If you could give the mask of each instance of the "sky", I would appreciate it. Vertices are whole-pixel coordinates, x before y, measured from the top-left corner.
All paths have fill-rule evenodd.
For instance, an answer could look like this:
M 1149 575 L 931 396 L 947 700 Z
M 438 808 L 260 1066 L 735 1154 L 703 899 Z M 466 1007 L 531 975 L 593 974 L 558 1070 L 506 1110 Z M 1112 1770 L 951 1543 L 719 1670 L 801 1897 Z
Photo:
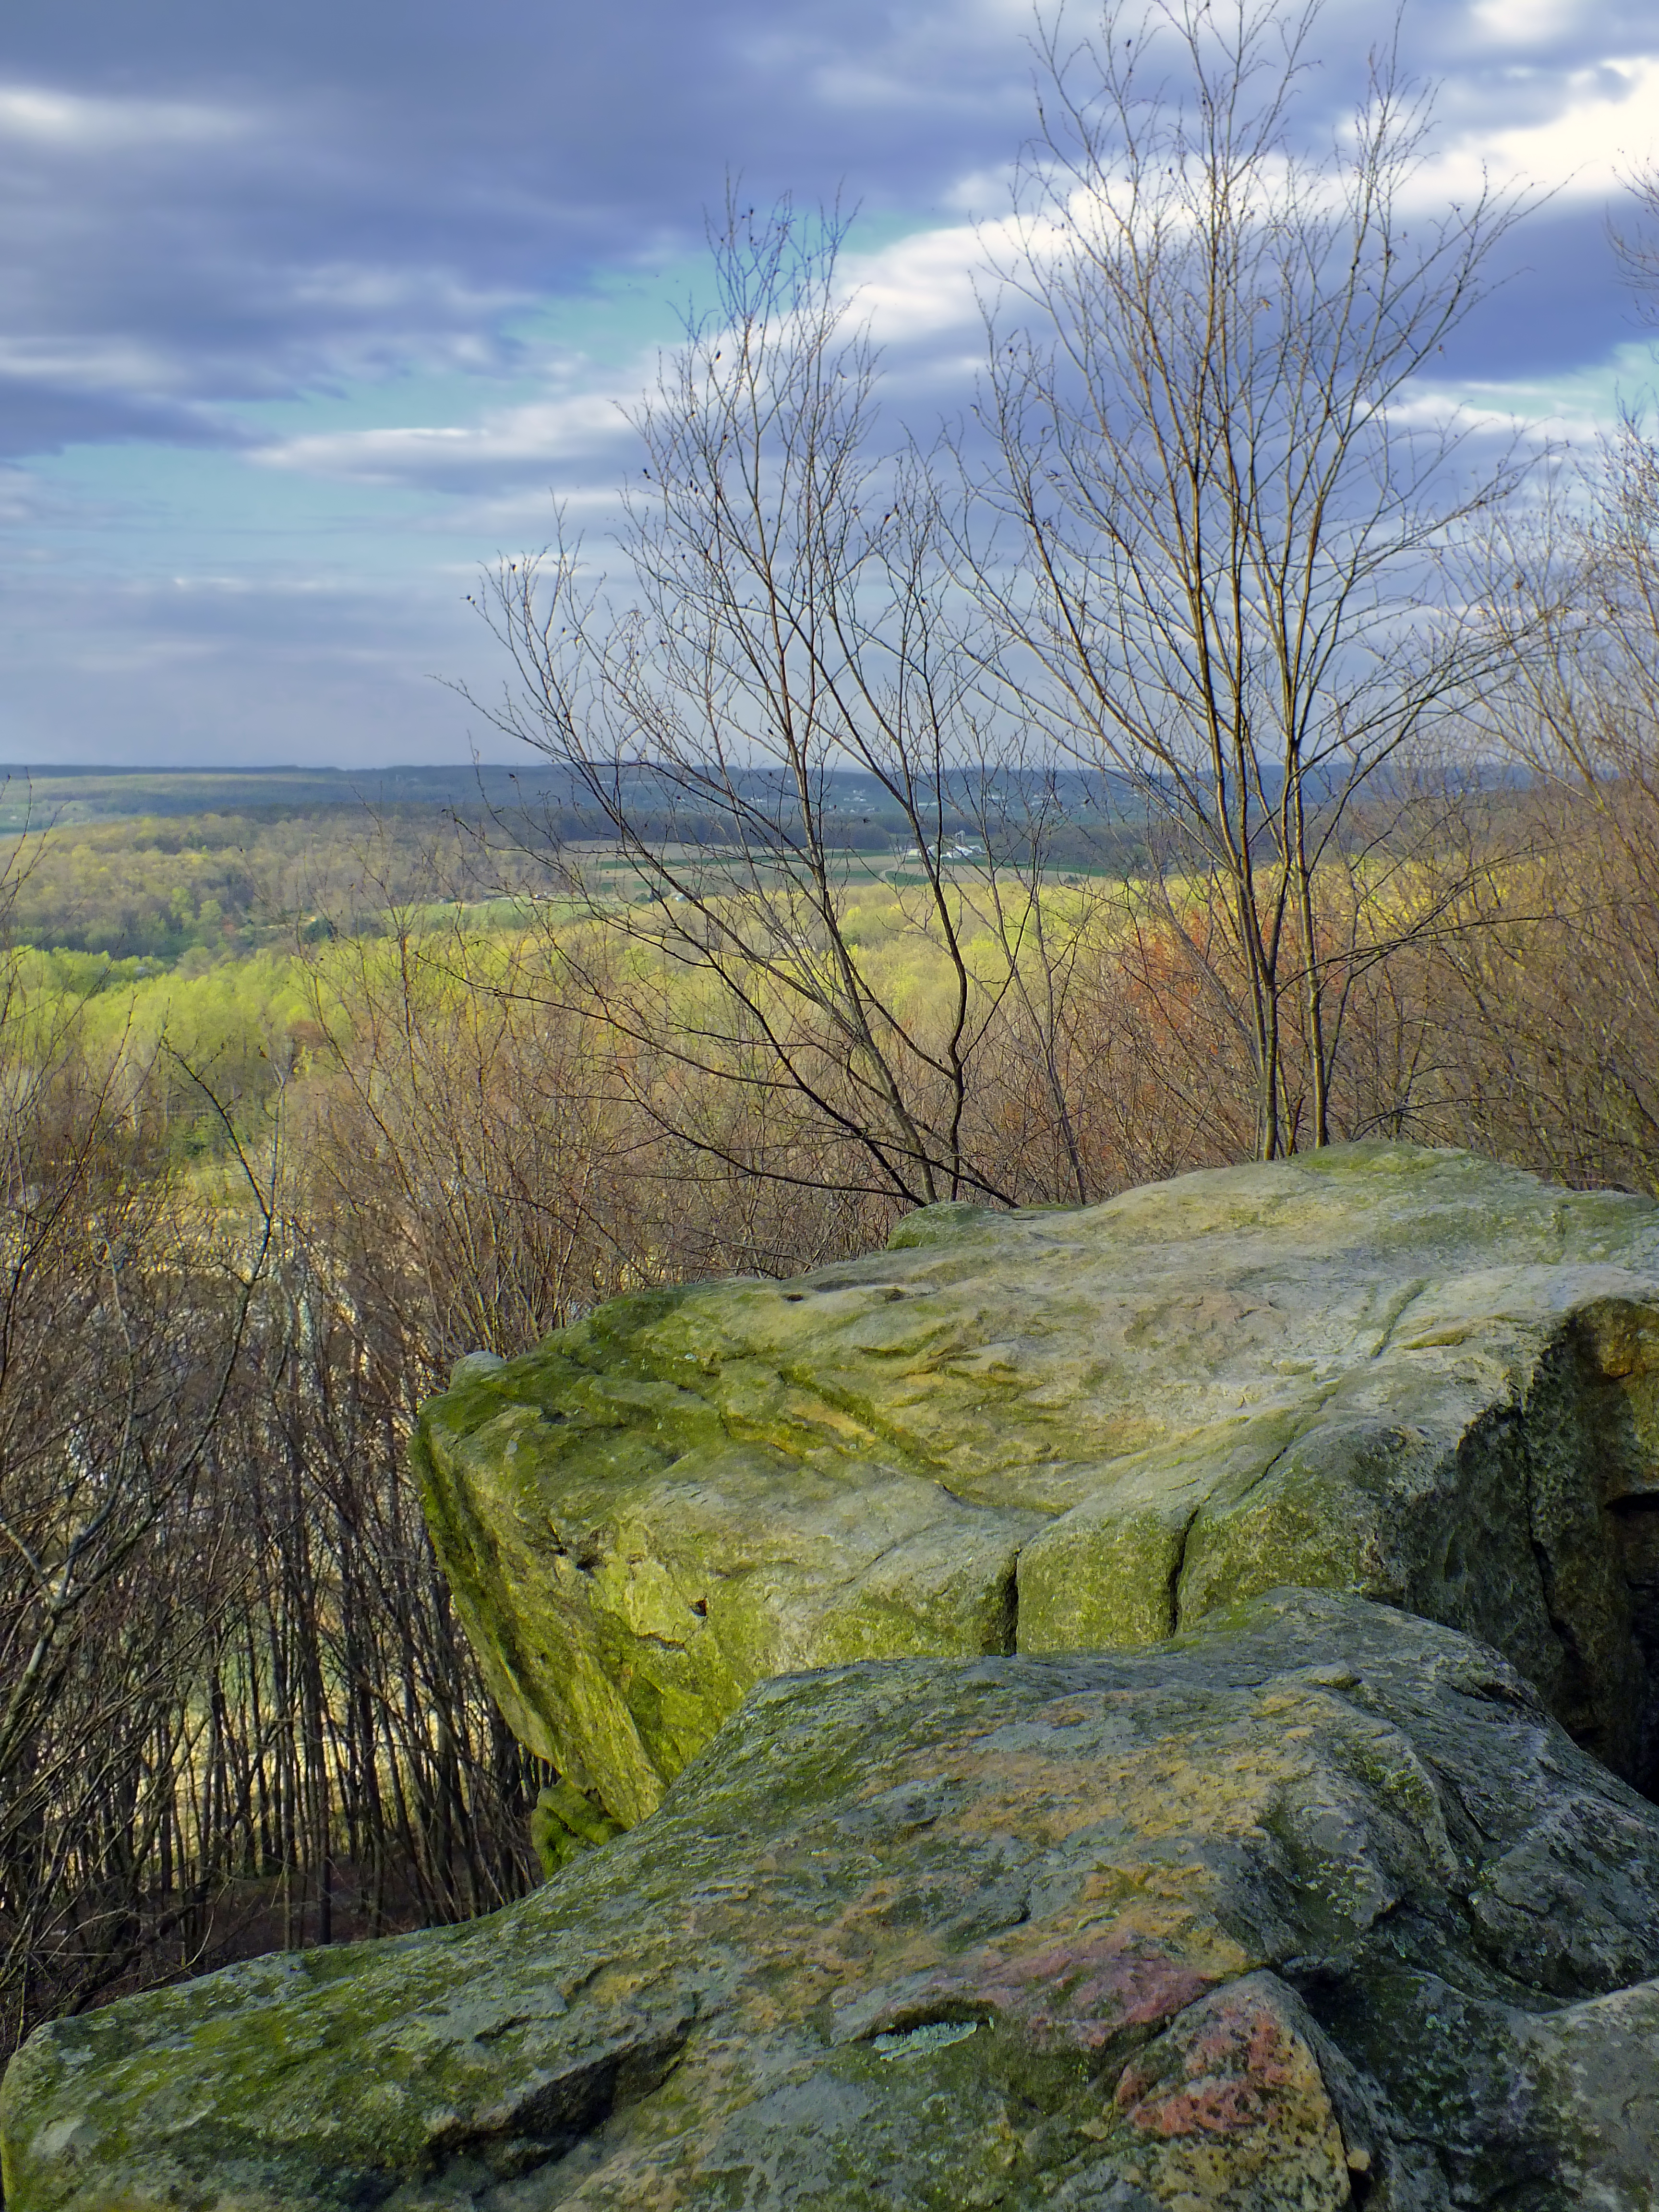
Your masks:
M 54 0 L 0 20 L 0 763 L 177 765 L 382 764 L 513 757 L 451 686 L 498 689 L 501 668 L 466 599 L 481 563 L 545 543 L 556 497 L 602 531 L 609 488 L 632 465 L 624 408 L 644 387 L 686 301 L 708 296 L 704 219 L 737 174 L 746 198 L 856 205 L 852 265 L 891 371 L 891 406 L 924 432 L 968 402 L 980 337 L 972 273 L 1034 118 L 1028 0 L 501 0 L 486 10 L 447 0 Z M 1437 139 L 1418 190 L 1453 201 L 1486 174 L 1553 194 L 1504 246 L 1501 285 L 1449 349 L 1431 399 L 1584 440 L 1656 382 L 1652 340 L 1607 243 L 1628 178 L 1659 155 L 1659 7 L 1651 0 L 1413 0 L 1401 37 L 1407 67 L 1437 87 Z M 1346 111 L 1384 16 L 1373 0 L 1328 0 L 1297 118 L 1316 140 Z

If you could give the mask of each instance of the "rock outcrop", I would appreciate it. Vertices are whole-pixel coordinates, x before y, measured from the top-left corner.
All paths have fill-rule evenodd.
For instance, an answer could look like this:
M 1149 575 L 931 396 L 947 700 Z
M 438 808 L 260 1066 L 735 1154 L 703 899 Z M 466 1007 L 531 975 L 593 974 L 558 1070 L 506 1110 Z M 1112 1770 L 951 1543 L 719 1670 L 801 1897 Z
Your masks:
M 0 2101 L 8 2212 L 361 2212 L 958 2211 L 978 2205 L 1073 2212 L 1297 2212 L 1651 2207 L 1659 2102 L 1659 1811 L 1573 1745 L 1514 1669 L 1455 1632 L 1352 1598 L 1295 1590 L 1261 1599 L 1148 1650 L 854 1664 L 760 1687 L 645 1822 L 492 1919 L 408 1938 L 262 1960 L 41 2030 L 13 2063 Z
M 0 2146 L 8 2212 L 956 2212 L 975 2205 L 1073 2212 L 1650 2212 L 1659 2195 L 1659 1206 L 1618 1194 L 1566 1194 L 1465 1155 L 1366 1145 L 1276 1166 L 1193 1176 L 1089 1209 L 1006 1215 L 939 1206 L 903 1222 L 889 1252 L 785 1283 L 730 1282 L 617 1300 L 520 1361 L 465 1360 L 416 1440 L 432 1524 L 471 1636 L 510 1719 L 560 1772 L 537 1818 L 553 1881 L 509 1911 L 458 1929 L 261 1960 L 40 2031 L 0 2089 Z
M 562 1776 L 564 1797 L 543 1811 L 550 1858 L 585 1831 L 636 1823 L 755 1684 L 787 1671 L 884 1656 L 1024 1654 L 1148 1645 L 1236 1598 L 1284 1583 L 1351 1590 L 1469 1632 L 1503 1650 L 1575 1736 L 1620 1772 L 1651 1784 L 1656 1760 L 1650 1671 L 1659 1654 L 1659 1206 L 1632 1195 L 1565 1192 L 1466 1154 L 1365 1144 L 1271 1165 L 1193 1175 L 1087 1209 L 1004 1215 L 952 1205 L 908 1218 L 887 1252 L 784 1282 L 732 1281 L 620 1298 L 509 1364 L 474 1361 L 424 1414 L 417 1444 L 434 1531 L 471 1634 L 513 1725 Z

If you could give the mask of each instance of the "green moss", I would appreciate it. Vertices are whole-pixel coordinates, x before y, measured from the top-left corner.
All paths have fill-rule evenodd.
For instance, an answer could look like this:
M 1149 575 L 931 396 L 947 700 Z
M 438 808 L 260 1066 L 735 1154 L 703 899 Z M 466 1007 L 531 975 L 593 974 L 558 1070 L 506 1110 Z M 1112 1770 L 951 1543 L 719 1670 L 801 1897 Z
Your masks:
M 890 1251 L 911 1250 L 933 1245 L 952 1243 L 964 1237 L 994 1230 L 1005 1216 L 998 1210 L 971 1203 L 950 1201 L 921 1207 L 903 1217 L 890 1233 L 887 1248 Z
M 640 1292 L 603 1307 L 529 1356 L 462 1381 L 423 1411 L 415 1450 L 435 1539 L 492 1686 L 524 1739 L 618 1823 L 638 1820 L 753 1685 L 784 1669 L 890 1655 L 1137 1645 L 1242 1593 L 1291 1580 L 1358 1590 L 1442 1618 L 1497 1642 L 1598 1743 L 1632 1745 L 1643 1662 L 1629 1607 L 1615 1620 L 1622 1555 L 1603 1500 L 1615 1422 L 1632 1466 L 1646 1449 L 1648 1369 L 1617 1349 L 1659 1334 L 1659 1210 L 1645 1201 L 1560 1192 L 1467 1154 L 1368 1143 L 1276 1164 L 1192 1175 L 1089 1208 L 1012 1213 L 951 1204 L 906 1217 L 888 1250 L 780 1284 L 751 1279 Z M 1538 1379 L 1582 1337 L 1563 1374 L 1607 1403 L 1562 1425 Z
M 568 1782 L 557 1781 L 539 1791 L 531 1818 L 531 1840 L 546 1875 L 550 1878 L 582 1851 L 610 1842 L 626 1831 Z
M 1413 2201 L 1412 2160 L 1429 2142 L 1456 2154 L 1472 2201 L 1533 2191 L 1540 2206 L 1644 2202 L 1654 2140 L 1650 2045 L 1659 2021 L 1659 1816 L 1553 1731 L 1492 1655 L 1443 1629 L 1340 1595 L 1285 1590 L 1144 1651 L 851 1665 L 762 1685 L 647 1821 L 628 1836 L 568 1784 L 543 1799 L 543 1838 L 561 1869 L 531 1898 L 467 1927 L 251 1964 L 47 2028 L 15 2061 L 0 2095 L 7 2212 L 320 2212 L 579 2200 L 609 2205 L 781 2200 L 815 2209 L 1119 2202 L 1128 2180 L 1153 2204 L 1341 2205 L 1358 2145 L 1381 2201 Z M 1552 1911 L 1547 1884 L 1567 1880 L 1572 1911 Z M 1316 1991 L 1317 2028 L 1294 1992 L 1298 1979 Z

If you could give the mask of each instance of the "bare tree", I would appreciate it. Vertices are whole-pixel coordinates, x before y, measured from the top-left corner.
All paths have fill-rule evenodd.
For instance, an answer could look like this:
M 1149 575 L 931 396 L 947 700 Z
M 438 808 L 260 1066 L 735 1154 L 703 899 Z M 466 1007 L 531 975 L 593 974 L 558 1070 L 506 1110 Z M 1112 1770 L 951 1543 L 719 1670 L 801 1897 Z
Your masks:
M 381 1254 L 373 1160 L 342 1158 L 311 1099 L 305 1146 L 280 1140 L 289 1081 L 239 1099 L 226 1069 L 191 1064 L 165 1040 L 89 1039 L 80 1000 L 54 987 L 41 957 L 0 945 L 0 2054 L 40 2019 L 258 1949 L 459 1917 L 499 1903 L 535 1878 L 526 1822 L 540 1776 L 490 1703 L 453 1620 L 404 1455 L 416 1405 L 445 1372 L 447 1316 L 395 1257 L 414 1240 L 394 1218 Z M 14 887 L 40 848 L 26 839 L 0 876 L 0 937 Z
M 717 307 L 688 332 L 635 418 L 643 465 L 627 500 L 623 597 L 585 587 L 579 547 L 495 570 L 483 604 L 520 679 L 490 718 L 562 765 L 606 856 L 625 861 L 631 902 L 592 852 L 564 854 L 568 891 L 604 926 L 590 938 L 566 930 L 563 958 L 611 1024 L 663 1060 L 746 1097 L 745 1139 L 719 1115 L 673 1127 L 755 1174 L 816 1180 L 796 1141 L 804 1127 L 837 1144 L 833 1180 L 908 1205 L 969 1194 L 1007 1200 L 1014 1186 L 970 1139 L 975 1063 L 1001 998 L 1041 947 L 1035 927 L 1042 877 L 1042 828 L 1009 821 L 1020 805 L 1018 731 L 1006 716 L 994 727 L 980 693 L 981 660 L 961 634 L 927 471 L 877 449 L 877 356 L 837 282 L 838 220 L 744 211 L 732 204 L 715 243 Z M 848 906 L 890 888 L 896 861 L 906 928 L 928 939 L 944 988 L 908 994 L 862 951 Z M 989 964 L 975 965 L 975 886 L 996 885 Z
M 1297 104 L 1319 0 L 1289 14 L 1263 0 L 1156 0 L 1147 8 L 1108 0 L 1092 35 L 1073 41 L 1062 15 L 1040 36 L 1040 130 L 1020 175 L 1013 247 L 1003 257 L 981 415 L 997 459 L 969 471 L 972 497 L 962 538 L 979 591 L 1003 629 L 1008 680 L 1024 713 L 1041 701 L 1053 744 L 1115 773 L 1170 831 L 1173 872 L 1226 917 L 1228 963 L 1194 959 L 1231 1012 L 1251 1066 L 1256 1146 L 1262 1158 L 1331 1134 L 1334 994 L 1393 941 L 1388 901 L 1353 899 L 1410 821 L 1398 787 L 1407 750 L 1462 710 L 1490 672 L 1491 636 L 1462 618 L 1442 580 L 1447 548 L 1516 489 L 1528 460 L 1518 448 L 1483 466 L 1455 427 L 1407 408 L 1413 384 L 1484 295 L 1492 251 L 1522 212 L 1521 200 L 1487 191 L 1437 216 L 1407 204 L 1430 125 L 1430 100 L 1401 79 L 1390 49 L 1376 58 L 1352 126 L 1312 155 L 1297 143 Z M 1320 902 L 1333 868 L 1357 930 L 1334 935 Z M 1287 1108 L 1287 1012 L 1294 1007 L 1304 1109 Z
M 228 1235 L 206 1231 L 176 1171 L 121 1109 L 113 1068 L 91 1068 L 76 1049 L 73 1014 L 31 1006 L 9 957 L 0 985 L 0 1060 L 7 1090 L 0 1110 L 0 1984 L 44 1966 L 45 1935 L 58 1915 L 64 1862 L 84 1838 L 83 1810 L 136 1784 L 139 1743 L 155 1730 L 212 1631 L 226 1531 L 206 1505 L 215 1449 L 270 1254 L 270 1196 L 234 1146 L 250 1203 Z M 152 1813 L 133 1797 L 109 1857 L 116 1893 L 76 1936 L 77 1995 L 83 1998 L 125 1971 L 133 1917 L 126 1863 L 149 1852 L 133 1836 Z M 223 1111 L 199 1078 L 195 1085 L 219 1120 Z
M 1490 702 L 1486 742 L 1520 772 L 1516 800 L 1539 824 L 1531 865 L 1493 878 L 1483 899 L 1483 932 L 1455 963 L 1462 990 L 1478 1013 L 1466 1055 L 1471 1115 L 1478 1137 L 1572 1182 L 1609 1182 L 1654 1188 L 1659 1172 L 1659 447 L 1633 411 L 1592 453 L 1555 474 L 1544 495 L 1489 532 L 1471 592 L 1506 671 Z
M 1622 214 L 1615 214 L 1608 222 L 1608 238 L 1622 276 L 1634 295 L 1642 319 L 1650 325 L 1659 322 L 1659 161 L 1650 160 L 1625 178 L 1629 203 Z

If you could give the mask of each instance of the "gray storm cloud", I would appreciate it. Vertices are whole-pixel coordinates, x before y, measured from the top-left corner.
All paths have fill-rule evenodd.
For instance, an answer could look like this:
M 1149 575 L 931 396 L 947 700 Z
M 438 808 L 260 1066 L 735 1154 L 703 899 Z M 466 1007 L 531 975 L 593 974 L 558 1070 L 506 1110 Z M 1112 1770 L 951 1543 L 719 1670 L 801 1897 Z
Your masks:
M 962 404 L 971 372 L 971 294 L 945 265 L 968 214 L 996 216 L 1002 179 L 1031 120 L 1024 0 L 899 7 L 871 0 L 744 0 L 462 11 L 450 0 L 299 0 L 281 9 L 228 9 L 204 0 L 58 0 L 0 22 L 1 548 L 14 618 L 0 754 L 58 745 L 79 757 L 219 742 L 258 660 L 265 723 L 283 711 L 319 745 L 443 742 L 437 707 L 400 708 L 371 741 L 371 669 L 459 660 L 453 576 L 471 550 L 465 530 L 524 514 L 550 482 L 584 495 L 618 465 L 626 433 L 617 409 L 649 370 L 648 355 L 586 380 L 522 334 L 531 312 L 699 246 L 704 211 L 735 171 L 757 196 L 843 197 L 909 237 L 866 267 L 902 406 L 924 424 Z M 1638 333 L 1603 237 L 1609 179 L 1659 142 L 1659 37 L 1650 1 L 1478 0 L 1407 11 L 1401 34 L 1411 64 L 1441 78 L 1447 142 L 1474 166 L 1520 143 L 1543 149 L 1564 191 L 1519 234 L 1504 286 L 1448 354 L 1449 380 L 1551 375 L 1601 360 Z M 237 558 L 250 594 L 232 627 L 169 577 L 223 568 L 223 547 L 179 548 L 188 517 L 146 545 L 143 504 L 88 489 L 103 448 L 187 474 L 204 452 L 246 471 L 248 509 L 286 489 L 281 545 L 248 523 Z M 434 541 L 423 580 L 400 559 L 377 586 L 374 517 L 364 507 L 337 617 L 283 580 L 343 574 L 336 511 L 319 505 L 310 547 L 295 507 L 308 484 L 327 496 L 410 501 L 384 527 Z M 1336 129 L 1382 21 L 1373 6 L 1333 0 L 1302 114 L 1310 132 Z M 104 603 L 130 657 L 103 690 L 76 646 L 84 599 L 118 545 L 121 591 Z M 444 410 L 374 422 L 362 396 L 411 375 L 448 380 Z M 352 397 L 352 428 L 304 410 Z M 257 410 L 287 402 L 280 434 Z

